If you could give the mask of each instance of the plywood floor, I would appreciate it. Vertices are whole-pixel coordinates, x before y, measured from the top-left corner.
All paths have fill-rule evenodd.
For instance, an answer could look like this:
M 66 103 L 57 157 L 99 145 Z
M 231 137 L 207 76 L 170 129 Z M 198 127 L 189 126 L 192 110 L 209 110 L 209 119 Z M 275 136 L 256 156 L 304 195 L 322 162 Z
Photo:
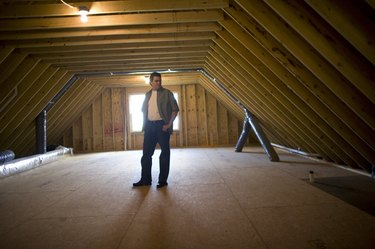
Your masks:
M 114 152 L 67 156 L 57 161 L 29 171 L 0 180 L 0 248 L 36 248 L 40 249 L 47 248 L 153 249 L 249 249 L 266 248 L 273 249 L 349 248 L 358 249 L 375 248 L 375 216 L 368 209 L 374 202 L 375 182 L 369 178 L 328 165 L 279 151 L 280 163 L 270 163 L 260 147 L 246 147 L 242 153 L 235 153 L 233 148 L 172 149 L 171 168 L 168 188 L 156 189 L 158 170 L 157 158 L 160 152 L 156 150 L 153 171 L 154 184 L 150 187 L 133 188 L 131 184 L 139 179 L 141 151 Z M 366 197 L 358 206 L 355 200 L 351 202 L 344 198 L 347 192 L 354 196 L 356 191 Z M 316 172 L 316 183 L 312 184 L 307 181 L 309 169 Z M 357 191 L 358 183 L 364 183 L 367 187 Z M 346 179 L 350 179 L 350 188 L 344 187 Z

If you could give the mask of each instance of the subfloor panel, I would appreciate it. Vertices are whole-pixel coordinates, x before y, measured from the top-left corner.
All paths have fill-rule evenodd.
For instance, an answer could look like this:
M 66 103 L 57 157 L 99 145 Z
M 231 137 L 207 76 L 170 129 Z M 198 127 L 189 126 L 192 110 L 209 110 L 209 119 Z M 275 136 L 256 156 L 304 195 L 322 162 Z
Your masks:
M 67 156 L 41 167 L 0 180 L 0 249 L 29 248 L 41 249 L 45 248 L 156 249 L 298 249 L 336 249 L 366 249 L 375 248 L 375 219 L 374 215 L 375 181 L 368 177 L 327 164 L 279 151 L 280 162 L 270 162 L 260 147 L 245 147 L 242 153 L 236 153 L 233 148 L 203 148 L 171 149 L 171 169 L 167 188 L 156 189 L 158 174 L 158 158 L 160 151 L 156 150 L 153 161 L 153 186 L 133 188 L 132 183 L 139 180 L 141 151 L 109 152 Z M 308 174 L 312 169 L 316 177 L 314 184 L 308 181 Z

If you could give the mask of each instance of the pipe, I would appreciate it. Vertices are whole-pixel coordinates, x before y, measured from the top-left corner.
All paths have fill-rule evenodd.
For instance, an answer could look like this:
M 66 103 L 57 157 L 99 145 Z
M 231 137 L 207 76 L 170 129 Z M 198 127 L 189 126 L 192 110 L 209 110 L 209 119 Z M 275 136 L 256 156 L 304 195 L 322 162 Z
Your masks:
M 3 178 L 8 176 L 26 171 L 40 166 L 46 164 L 55 160 L 59 157 L 64 155 L 67 154 L 73 155 L 73 149 L 71 148 L 59 147 L 59 148 L 53 151 L 43 154 L 35 155 L 14 160 L 11 161 L 4 164 L 0 166 L 0 178 Z
M 13 160 L 15 157 L 15 155 L 13 151 L 11 150 L 7 150 L 0 152 L 0 164 L 2 164 L 9 161 Z
M 48 112 L 53 106 L 65 93 L 78 79 L 79 78 L 75 75 L 70 78 L 70 79 L 64 86 L 52 99 L 45 108 L 46 111 Z
M 251 126 L 254 132 L 266 153 L 270 160 L 270 161 L 274 162 L 278 162 L 279 158 L 277 154 L 271 145 L 265 134 L 260 126 L 258 121 L 243 104 L 218 81 L 207 73 L 204 69 L 200 69 L 201 72 L 212 81 L 221 89 L 236 103 L 240 106 L 245 109 L 246 118 L 245 119 Z
M 204 70 L 201 68 L 194 68 L 190 69 L 176 69 L 170 70 L 172 69 L 164 70 L 160 70 L 146 71 L 142 70 L 134 71 L 128 71 L 112 72 L 106 73 L 108 72 L 89 72 L 77 74 L 74 76 L 79 77 L 87 77 L 94 76 L 92 77 L 103 76 L 107 76 L 126 75 L 142 75 L 146 74 L 148 75 L 155 71 L 156 71 L 162 74 L 174 73 L 183 72 L 201 72 Z
M 46 110 L 44 110 L 37 116 L 36 121 L 36 154 L 42 154 L 46 153 L 47 149 L 46 150 L 47 145 L 46 126 Z
M 294 149 L 290 148 L 280 145 L 272 143 L 270 144 L 273 146 L 289 152 L 300 155 L 310 157 L 315 157 L 320 159 L 323 158 L 320 154 L 314 153 L 310 153 L 299 150 Z
M 250 125 L 247 118 L 245 117 L 243 124 L 243 128 L 239 138 L 235 147 L 235 152 L 242 152 L 242 150 L 247 138 L 248 138 L 250 127 Z

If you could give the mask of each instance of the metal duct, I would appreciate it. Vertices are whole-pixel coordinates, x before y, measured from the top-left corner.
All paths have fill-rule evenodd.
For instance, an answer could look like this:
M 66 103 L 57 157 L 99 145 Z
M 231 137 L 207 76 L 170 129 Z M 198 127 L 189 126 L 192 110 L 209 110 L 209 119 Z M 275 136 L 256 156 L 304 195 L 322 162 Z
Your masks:
M 53 161 L 57 159 L 57 158 L 66 154 L 74 155 L 73 154 L 73 149 L 71 148 L 66 148 L 61 146 L 55 150 L 44 154 L 36 155 L 31 156 L 13 160 L 2 165 L 0 165 L 0 178 L 6 177 L 14 174 L 18 173 L 35 168 Z
M 48 112 L 59 99 L 66 93 L 73 84 L 77 81 L 78 77 L 76 76 L 72 76 L 71 78 L 64 86 L 54 97 L 48 104 L 45 108 L 46 111 Z
M 272 162 L 277 162 L 279 161 L 279 157 L 266 136 L 263 131 L 256 117 L 251 114 L 246 108 L 245 110 L 247 119 L 251 126 L 254 132 L 261 144 L 267 155 Z
M 214 78 L 207 73 L 204 69 L 200 69 L 201 72 L 221 89 L 235 102 L 245 110 L 245 122 L 247 121 L 251 126 L 254 132 L 266 153 L 270 160 L 270 161 L 274 162 L 278 162 L 279 158 L 276 152 L 271 145 L 267 137 L 260 126 L 258 121 L 254 115 L 252 115 L 248 109 L 232 94 L 219 82 Z M 238 141 L 239 144 L 242 141 Z M 237 149 L 236 147 L 236 151 L 238 152 Z
M 250 125 L 246 116 L 243 123 L 243 129 L 241 133 L 237 143 L 235 147 L 235 152 L 242 152 L 242 150 L 247 138 L 248 138 L 250 127 Z
M 15 157 L 15 155 L 13 151 L 11 150 L 7 150 L 0 152 L 0 164 L 2 164 L 9 161 L 13 160 Z
M 310 153 L 302 151 L 298 149 L 298 150 L 290 148 L 277 144 L 271 143 L 272 145 L 273 146 L 278 148 L 289 152 L 292 153 L 304 156 L 311 157 L 315 157 L 319 159 L 320 159 L 324 158 L 319 154 L 315 153 Z
M 47 142 L 46 129 L 46 110 L 43 110 L 38 116 L 36 119 L 36 154 L 42 154 L 46 153 Z

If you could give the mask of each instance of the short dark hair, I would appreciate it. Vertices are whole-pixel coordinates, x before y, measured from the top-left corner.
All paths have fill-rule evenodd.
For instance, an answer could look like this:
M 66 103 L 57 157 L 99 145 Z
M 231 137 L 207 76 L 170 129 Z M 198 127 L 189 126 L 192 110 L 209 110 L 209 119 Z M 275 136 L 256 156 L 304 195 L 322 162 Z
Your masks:
M 161 74 L 157 72 L 152 72 L 154 73 L 151 73 L 149 78 L 150 80 L 150 82 L 152 82 L 154 77 L 160 77 L 161 79 Z

